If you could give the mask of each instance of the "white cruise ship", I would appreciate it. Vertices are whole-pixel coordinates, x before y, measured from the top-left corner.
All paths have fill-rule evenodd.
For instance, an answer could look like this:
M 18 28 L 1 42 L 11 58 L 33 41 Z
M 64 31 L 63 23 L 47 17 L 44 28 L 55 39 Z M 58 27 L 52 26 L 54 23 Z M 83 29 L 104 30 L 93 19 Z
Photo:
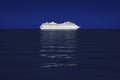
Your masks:
M 48 22 L 44 23 L 41 25 L 40 24 L 40 29 L 43 30 L 75 30 L 81 27 L 73 23 L 68 21 L 69 22 L 59 23 L 59 24 L 53 21 L 52 22 Z

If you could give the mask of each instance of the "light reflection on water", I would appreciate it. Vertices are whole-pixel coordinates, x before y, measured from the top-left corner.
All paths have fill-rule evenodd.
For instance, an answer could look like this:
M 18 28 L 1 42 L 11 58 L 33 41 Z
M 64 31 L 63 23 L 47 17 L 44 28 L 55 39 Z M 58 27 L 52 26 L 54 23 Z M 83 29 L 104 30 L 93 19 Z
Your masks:
M 74 66 L 78 65 L 75 63 L 71 63 L 71 61 L 70 63 L 71 59 L 75 59 L 76 57 L 76 47 L 77 43 L 76 38 L 76 31 L 74 30 L 65 30 L 67 31 L 56 30 L 52 31 L 54 30 L 44 30 L 40 32 L 40 57 L 43 58 L 43 62 L 40 67 L 45 67 L 43 68 L 52 67 L 67 67 Z M 47 62 L 44 62 L 45 59 L 45 61 L 48 60 Z M 56 59 L 57 60 L 54 60 L 52 59 Z M 51 61 L 52 60 L 52 63 Z
M 64 63 L 44 63 L 46 64 L 42 64 L 40 67 L 46 68 L 45 67 L 47 68 L 48 67 L 63 67 L 61 66 L 65 67 L 76 66 L 76 64 L 66 63 L 62 64 Z
M 74 58 L 76 56 L 73 54 L 41 54 L 40 56 L 48 58 L 61 58 L 65 59 Z

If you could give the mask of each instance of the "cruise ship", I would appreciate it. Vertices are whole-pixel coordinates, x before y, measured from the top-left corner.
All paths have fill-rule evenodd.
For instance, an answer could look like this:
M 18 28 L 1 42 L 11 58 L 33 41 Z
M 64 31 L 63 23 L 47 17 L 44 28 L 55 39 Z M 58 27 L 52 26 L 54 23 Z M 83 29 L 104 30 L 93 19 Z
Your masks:
M 52 22 L 48 22 L 44 23 L 41 25 L 40 24 L 40 29 L 43 30 L 75 30 L 81 27 L 73 23 L 68 21 L 63 23 L 57 23 L 53 21 Z

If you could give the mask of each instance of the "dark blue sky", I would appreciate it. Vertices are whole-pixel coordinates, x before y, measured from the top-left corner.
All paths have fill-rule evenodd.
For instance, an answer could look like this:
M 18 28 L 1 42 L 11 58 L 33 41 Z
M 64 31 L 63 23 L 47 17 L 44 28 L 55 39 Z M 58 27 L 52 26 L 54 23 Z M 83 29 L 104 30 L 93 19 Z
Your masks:
M 0 2 L 0 28 L 39 28 L 39 26 L 41 23 L 53 20 L 57 22 L 71 21 L 83 27 L 81 28 L 120 28 L 120 1 L 118 0 L 5 0 Z

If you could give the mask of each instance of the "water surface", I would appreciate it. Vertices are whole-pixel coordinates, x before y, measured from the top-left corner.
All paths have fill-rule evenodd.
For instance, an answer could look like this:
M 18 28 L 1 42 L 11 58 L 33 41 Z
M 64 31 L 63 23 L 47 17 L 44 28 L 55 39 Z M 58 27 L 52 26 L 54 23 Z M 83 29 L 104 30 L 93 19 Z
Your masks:
M 50 31 L 30 30 L 0 30 L 0 76 L 1 80 L 120 80 L 120 37 L 119 39 L 120 30 L 81 30 L 73 31 L 75 30 L 59 31 Z

